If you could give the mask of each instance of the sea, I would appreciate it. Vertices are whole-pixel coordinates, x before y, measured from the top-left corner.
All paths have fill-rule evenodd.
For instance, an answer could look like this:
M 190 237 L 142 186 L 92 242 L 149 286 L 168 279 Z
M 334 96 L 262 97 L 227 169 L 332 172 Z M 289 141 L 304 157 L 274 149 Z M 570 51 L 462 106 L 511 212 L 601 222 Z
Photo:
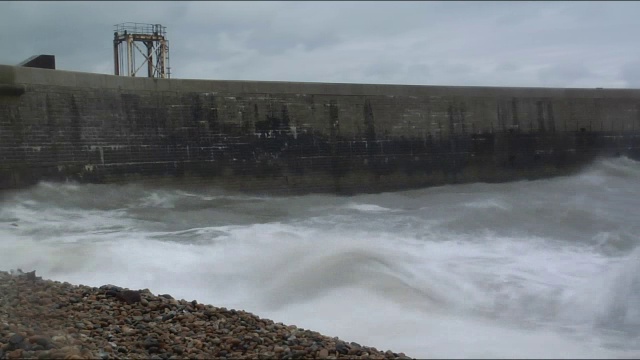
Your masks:
M 85 184 L 44 182 L 26 189 L 0 192 L 0 270 L 21 269 L 49 279 L 93 286 L 113 284 L 239 310 L 348 341 L 421 358 L 640 358 L 640 163 L 623 157 L 597 160 L 575 175 L 545 179 L 494 184 L 482 183 L 458 184 L 403 191 L 343 196 L 329 194 L 281 195 L 229 192 L 202 182 L 185 184 Z

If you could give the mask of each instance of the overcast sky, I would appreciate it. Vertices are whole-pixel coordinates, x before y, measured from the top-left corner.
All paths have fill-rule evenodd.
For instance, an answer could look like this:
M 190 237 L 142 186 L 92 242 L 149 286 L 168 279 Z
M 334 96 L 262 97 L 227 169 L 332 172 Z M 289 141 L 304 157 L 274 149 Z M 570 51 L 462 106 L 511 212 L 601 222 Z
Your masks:
M 640 87 L 640 2 L 403 2 L 397 1 L 315 2 L 301 1 L 269 2 L 265 1 L 209 2 L 130 1 L 68 2 L 1 1 L 0 6 L 0 64 L 16 64 L 34 54 L 54 54 L 59 69 L 106 73 L 113 73 L 113 25 L 124 22 L 159 23 L 167 27 L 173 78 L 182 78 L 450 85 L 593 87 Z

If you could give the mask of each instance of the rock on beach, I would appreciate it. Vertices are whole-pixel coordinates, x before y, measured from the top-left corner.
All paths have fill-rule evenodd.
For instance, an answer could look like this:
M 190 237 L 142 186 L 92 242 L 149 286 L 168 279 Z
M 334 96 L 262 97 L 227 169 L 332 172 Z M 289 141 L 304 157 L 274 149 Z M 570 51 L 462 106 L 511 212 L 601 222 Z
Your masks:
M 46 359 L 155 359 L 159 360 L 228 358 L 233 359 L 308 359 L 312 358 L 343 359 L 410 359 L 403 353 L 397 353 L 390 350 L 384 351 L 315 332 L 261 318 L 248 312 L 202 304 L 195 301 L 177 300 L 168 294 L 154 295 L 148 290 L 133 290 L 107 285 L 98 288 L 46 280 L 36 276 L 35 271 L 25 273 L 21 271 L 0 272 L 0 359 L 21 359 L 25 358 Z

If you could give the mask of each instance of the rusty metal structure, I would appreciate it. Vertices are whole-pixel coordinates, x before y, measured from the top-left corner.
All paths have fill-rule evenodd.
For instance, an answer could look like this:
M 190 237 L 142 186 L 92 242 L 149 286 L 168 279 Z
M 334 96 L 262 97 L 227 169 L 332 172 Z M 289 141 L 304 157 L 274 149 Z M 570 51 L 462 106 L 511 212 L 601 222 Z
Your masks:
M 154 78 L 170 78 L 169 53 L 168 41 L 166 37 L 166 27 L 159 24 L 153 24 L 133 23 L 129 22 L 115 25 L 114 40 L 113 39 L 114 51 L 114 74 L 135 77 L 144 72 L 143 68 L 146 69 L 147 77 Z

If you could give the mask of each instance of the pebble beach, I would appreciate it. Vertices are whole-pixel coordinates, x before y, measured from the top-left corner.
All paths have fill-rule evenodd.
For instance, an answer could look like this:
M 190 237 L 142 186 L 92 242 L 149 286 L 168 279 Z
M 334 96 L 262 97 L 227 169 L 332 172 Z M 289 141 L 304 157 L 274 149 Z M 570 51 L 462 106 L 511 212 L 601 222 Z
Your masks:
M 362 345 L 308 330 L 262 318 L 248 312 L 183 300 L 174 299 L 170 294 L 155 295 L 147 289 L 135 290 L 109 285 L 92 287 L 42 279 L 34 272 L 0 272 L 0 359 L 20 359 L 25 358 L 48 359 L 205 359 L 219 358 L 240 359 L 301 359 L 316 358 L 341 359 L 410 359 L 404 354 Z

